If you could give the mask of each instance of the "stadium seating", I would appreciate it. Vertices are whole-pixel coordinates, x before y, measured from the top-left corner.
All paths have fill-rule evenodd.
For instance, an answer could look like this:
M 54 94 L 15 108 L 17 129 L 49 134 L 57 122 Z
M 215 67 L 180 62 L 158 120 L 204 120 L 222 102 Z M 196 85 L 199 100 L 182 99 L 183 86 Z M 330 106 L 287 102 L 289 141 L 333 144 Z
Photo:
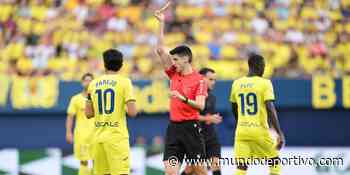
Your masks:
M 337 78 L 350 73 L 350 17 L 350 2 L 345 0 L 326 1 L 306 0 L 269 0 L 265 1 L 255 0 L 238 1 L 234 0 L 222 0 L 218 1 L 209 0 L 205 1 L 177 1 L 170 12 L 166 14 L 167 30 L 165 42 L 171 48 L 177 44 L 186 43 L 192 47 L 195 56 L 194 61 L 194 67 L 210 66 L 216 69 L 220 79 L 233 79 L 245 74 L 246 68 L 242 66 L 247 54 L 253 51 L 261 53 L 267 60 L 269 70 L 265 77 L 274 76 L 292 78 L 305 78 L 318 73 L 329 74 Z M 100 59 L 102 51 L 110 47 L 119 48 L 125 54 L 127 66 L 123 69 L 123 73 L 137 79 L 152 79 L 160 67 L 153 66 L 159 64 L 153 50 L 156 41 L 158 25 L 153 16 L 153 11 L 161 5 L 165 0 L 69 0 L 64 1 L 60 0 L 8 0 L 0 2 L 0 73 L 28 75 L 35 76 L 38 70 L 44 70 L 49 74 L 53 73 L 63 80 L 78 80 L 83 73 L 93 69 L 100 73 L 103 69 Z

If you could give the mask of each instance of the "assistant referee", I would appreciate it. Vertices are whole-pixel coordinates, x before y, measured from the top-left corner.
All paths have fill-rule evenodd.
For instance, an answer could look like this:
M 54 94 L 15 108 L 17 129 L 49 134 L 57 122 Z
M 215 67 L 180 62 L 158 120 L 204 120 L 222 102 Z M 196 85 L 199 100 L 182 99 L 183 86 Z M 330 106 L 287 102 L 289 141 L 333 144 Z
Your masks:
M 170 81 L 170 88 L 171 92 L 170 103 L 170 122 L 166 132 L 164 157 L 165 173 L 167 175 L 177 175 L 183 160 L 186 154 L 186 159 L 197 159 L 205 158 L 205 150 L 204 139 L 201 132 L 201 128 L 199 122 L 199 111 L 203 110 L 205 106 L 205 99 L 207 95 L 207 86 L 203 78 L 203 76 L 193 69 L 191 64 L 192 60 L 192 53 L 190 48 L 184 45 L 181 45 L 171 50 L 169 53 L 165 51 L 163 43 L 164 37 L 164 16 L 163 12 L 169 7 L 170 3 L 166 3 L 168 4 L 160 10 L 155 11 L 155 16 L 160 23 L 160 30 L 157 45 L 156 52 L 160 59 L 164 69 Z M 195 165 L 194 170 L 197 175 L 206 174 L 201 167 Z

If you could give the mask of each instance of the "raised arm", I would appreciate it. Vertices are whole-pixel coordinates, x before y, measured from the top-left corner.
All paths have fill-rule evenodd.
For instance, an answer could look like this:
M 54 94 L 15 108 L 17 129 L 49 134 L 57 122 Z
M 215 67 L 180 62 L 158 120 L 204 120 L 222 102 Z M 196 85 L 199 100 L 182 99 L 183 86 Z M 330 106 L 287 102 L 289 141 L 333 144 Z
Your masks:
M 171 4 L 170 1 L 168 1 L 165 6 L 155 12 L 154 16 L 158 19 L 160 25 L 159 30 L 158 38 L 157 42 L 156 51 L 157 55 L 160 57 L 162 65 L 164 69 L 168 69 L 173 64 L 170 56 L 169 53 L 166 52 L 164 44 L 164 31 L 165 25 L 164 12 L 170 5 Z
M 277 133 L 278 135 L 278 141 L 277 148 L 280 149 L 284 146 L 285 142 L 285 138 L 283 133 L 280 127 L 279 121 L 278 119 L 277 112 L 274 105 L 273 101 L 266 101 L 265 104 L 267 109 L 268 117 L 270 118 L 272 126 Z

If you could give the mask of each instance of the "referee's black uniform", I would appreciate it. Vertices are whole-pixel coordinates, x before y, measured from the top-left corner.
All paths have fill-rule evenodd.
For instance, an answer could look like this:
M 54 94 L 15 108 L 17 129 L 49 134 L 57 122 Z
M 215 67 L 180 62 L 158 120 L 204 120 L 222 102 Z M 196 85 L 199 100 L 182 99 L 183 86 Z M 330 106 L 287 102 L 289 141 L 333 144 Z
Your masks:
M 203 134 L 205 142 L 206 154 L 206 156 L 207 158 L 218 157 L 220 158 L 221 152 L 221 148 L 220 144 L 218 140 L 217 134 L 214 127 L 214 124 L 209 124 L 209 125 L 204 122 L 201 122 L 201 127 L 203 130 L 202 134 Z M 199 113 L 203 116 L 205 116 L 208 114 L 213 115 L 211 114 L 216 114 L 216 98 L 209 90 L 208 92 L 208 96 L 206 99 L 205 105 L 205 109 Z

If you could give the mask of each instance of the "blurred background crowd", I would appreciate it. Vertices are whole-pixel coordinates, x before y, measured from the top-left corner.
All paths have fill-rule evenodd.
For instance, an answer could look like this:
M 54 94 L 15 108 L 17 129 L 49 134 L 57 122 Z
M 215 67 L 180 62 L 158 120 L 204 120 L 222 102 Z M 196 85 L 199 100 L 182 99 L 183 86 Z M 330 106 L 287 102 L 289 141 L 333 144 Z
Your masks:
M 259 52 L 266 58 L 268 63 L 266 73 L 266 77 L 303 78 L 309 78 L 315 74 L 330 74 L 336 78 L 350 73 L 350 0 L 173 0 L 173 5 L 166 15 L 166 34 L 165 43 L 170 48 L 182 43 L 190 45 L 194 53 L 194 67 L 199 68 L 205 66 L 209 66 L 216 70 L 220 79 L 233 79 L 246 74 L 247 70 L 246 59 L 249 52 Z M 126 61 L 122 73 L 134 79 L 156 79 L 164 77 L 160 64 L 154 53 L 153 49 L 157 40 L 158 24 L 153 15 L 154 10 L 164 4 L 166 0 L 0 0 L 0 74 L 26 76 L 37 76 L 54 75 L 65 81 L 79 80 L 82 74 L 89 71 L 95 74 L 102 73 L 103 67 L 101 60 L 101 53 L 108 48 L 118 48 L 124 53 Z

